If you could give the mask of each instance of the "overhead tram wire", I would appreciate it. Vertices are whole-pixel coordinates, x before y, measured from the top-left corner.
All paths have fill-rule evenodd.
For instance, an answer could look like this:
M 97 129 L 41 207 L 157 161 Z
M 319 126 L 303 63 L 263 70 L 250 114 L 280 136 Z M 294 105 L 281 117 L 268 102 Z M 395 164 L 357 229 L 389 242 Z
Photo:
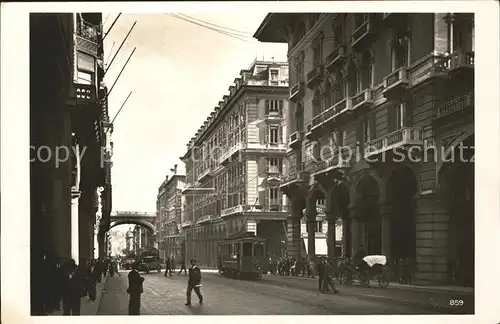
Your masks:
M 182 16 L 189 19 L 193 20 L 215 27 L 217 27 L 223 30 L 227 30 L 232 32 L 235 33 L 242 34 L 243 36 L 247 36 L 253 38 L 253 35 L 250 33 L 227 27 L 219 25 L 209 22 L 205 21 L 201 19 L 189 16 L 185 14 L 179 13 L 176 15 Z
M 168 15 L 174 18 L 176 18 L 196 25 L 202 27 L 206 28 L 224 35 L 249 43 L 256 42 L 256 40 L 254 39 L 250 39 L 249 37 L 246 39 L 242 37 L 246 37 L 245 36 L 232 33 L 232 32 L 225 31 L 221 29 L 215 28 L 210 26 L 204 25 L 195 21 L 193 21 L 177 15 L 169 13 L 165 14 Z

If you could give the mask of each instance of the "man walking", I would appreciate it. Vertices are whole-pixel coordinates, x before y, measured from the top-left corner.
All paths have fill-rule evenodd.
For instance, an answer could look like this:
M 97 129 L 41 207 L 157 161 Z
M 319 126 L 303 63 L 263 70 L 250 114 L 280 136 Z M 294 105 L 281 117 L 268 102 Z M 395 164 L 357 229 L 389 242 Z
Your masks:
M 185 276 L 186 274 L 187 276 L 187 271 L 185 263 L 185 261 L 183 258 L 181 262 L 181 267 L 179 272 L 178 275 L 180 275 L 184 269 Z
M 197 267 L 195 259 L 191 259 L 191 268 L 189 269 L 189 273 L 187 289 L 187 299 L 186 306 L 190 306 L 191 304 L 191 296 L 192 290 L 194 290 L 199 300 L 200 305 L 203 304 L 203 297 L 200 290 L 201 286 L 201 270 Z
M 126 292 L 130 295 L 129 300 L 129 308 L 128 306 L 129 315 L 140 315 L 141 297 L 142 292 L 143 294 L 143 284 L 144 278 L 140 276 L 139 272 L 137 270 L 137 263 L 132 264 L 132 269 L 129 273 L 128 277 L 129 285 Z
M 171 265 L 171 260 L 169 256 L 166 261 L 165 277 L 167 277 L 169 273 L 170 275 L 171 276 L 172 276 Z
M 81 298 L 87 294 L 87 288 L 86 275 L 81 269 L 77 268 L 75 260 L 71 259 L 65 264 L 64 270 L 63 289 L 63 315 L 67 316 L 71 315 L 76 316 L 80 315 Z

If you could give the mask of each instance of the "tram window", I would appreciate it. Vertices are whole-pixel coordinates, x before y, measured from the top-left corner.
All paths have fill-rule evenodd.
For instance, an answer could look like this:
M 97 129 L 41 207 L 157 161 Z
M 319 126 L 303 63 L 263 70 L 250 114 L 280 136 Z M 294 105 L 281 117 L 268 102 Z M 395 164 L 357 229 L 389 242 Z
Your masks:
M 247 242 L 243 243 L 243 256 L 252 256 L 252 243 L 250 242 Z
M 254 256 L 264 256 L 264 245 L 260 243 L 255 243 L 254 246 Z

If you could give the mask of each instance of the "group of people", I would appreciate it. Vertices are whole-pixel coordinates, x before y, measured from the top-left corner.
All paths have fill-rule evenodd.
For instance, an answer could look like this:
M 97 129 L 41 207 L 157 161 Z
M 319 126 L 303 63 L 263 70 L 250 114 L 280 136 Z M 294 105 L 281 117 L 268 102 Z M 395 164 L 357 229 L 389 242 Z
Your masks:
M 83 260 L 78 266 L 75 260 L 71 259 L 65 261 L 46 258 L 44 270 L 46 279 L 43 284 L 46 286 L 43 290 L 45 294 L 44 299 L 44 314 L 50 314 L 61 310 L 61 302 L 62 304 L 63 315 L 80 315 L 81 302 L 81 298 L 88 296 L 89 300 L 95 301 L 96 297 L 96 285 L 102 281 L 102 277 L 114 270 L 112 260 Z
M 131 270 L 128 275 L 128 285 L 127 292 L 129 295 L 129 307 L 128 309 L 129 315 L 140 315 L 141 299 L 141 295 L 143 292 L 143 283 L 145 279 L 139 273 L 137 267 L 139 263 L 134 263 Z M 191 299 L 192 291 L 195 292 L 199 300 L 200 305 L 203 304 L 203 297 L 201 293 L 201 271 L 197 264 L 196 258 L 190 261 L 191 265 L 189 269 L 185 306 L 191 306 Z M 172 268 L 175 273 L 175 267 L 172 266 L 173 263 L 171 258 L 168 258 L 165 272 L 165 276 L 169 275 L 172 276 Z M 183 261 L 181 265 L 181 270 L 179 276 L 183 269 L 186 273 L 186 268 Z
M 172 276 L 172 273 L 175 273 L 176 269 L 176 260 L 172 257 L 168 257 L 165 262 L 166 264 L 165 277 L 169 276 L 168 275 Z M 186 267 L 185 262 L 183 259 L 180 263 L 181 268 L 178 274 L 179 275 L 181 274 L 184 269 L 184 272 L 187 276 L 187 271 Z

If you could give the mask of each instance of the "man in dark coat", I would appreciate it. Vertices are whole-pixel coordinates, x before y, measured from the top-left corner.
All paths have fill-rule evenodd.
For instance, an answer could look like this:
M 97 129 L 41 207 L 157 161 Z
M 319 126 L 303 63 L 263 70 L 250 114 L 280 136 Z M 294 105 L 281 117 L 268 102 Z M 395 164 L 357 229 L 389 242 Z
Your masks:
M 318 284 L 318 289 L 320 292 L 324 292 L 324 282 L 326 270 L 324 259 L 320 259 L 317 263 Z
M 186 306 L 190 306 L 191 304 L 191 295 L 193 289 L 198 297 L 200 305 L 203 304 L 203 297 L 200 290 L 201 286 L 201 270 L 197 267 L 195 259 L 191 259 L 191 268 L 189 269 L 189 273 L 187 289 L 187 299 Z
M 130 296 L 129 301 L 129 315 L 140 315 L 141 297 L 142 292 L 143 294 L 143 284 L 144 278 L 140 276 L 139 272 L 137 270 L 137 263 L 132 264 L 132 270 L 129 272 L 128 277 L 129 284 L 128 287 L 127 292 Z
M 167 277 L 169 273 L 171 277 L 172 275 L 171 264 L 171 260 L 169 256 L 166 260 L 165 278 L 166 277 Z
M 87 294 L 87 288 L 86 275 L 81 269 L 77 267 L 75 261 L 71 258 L 65 265 L 64 269 L 63 288 L 63 315 L 76 315 L 76 316 L 80 315 L 81 298 Z

